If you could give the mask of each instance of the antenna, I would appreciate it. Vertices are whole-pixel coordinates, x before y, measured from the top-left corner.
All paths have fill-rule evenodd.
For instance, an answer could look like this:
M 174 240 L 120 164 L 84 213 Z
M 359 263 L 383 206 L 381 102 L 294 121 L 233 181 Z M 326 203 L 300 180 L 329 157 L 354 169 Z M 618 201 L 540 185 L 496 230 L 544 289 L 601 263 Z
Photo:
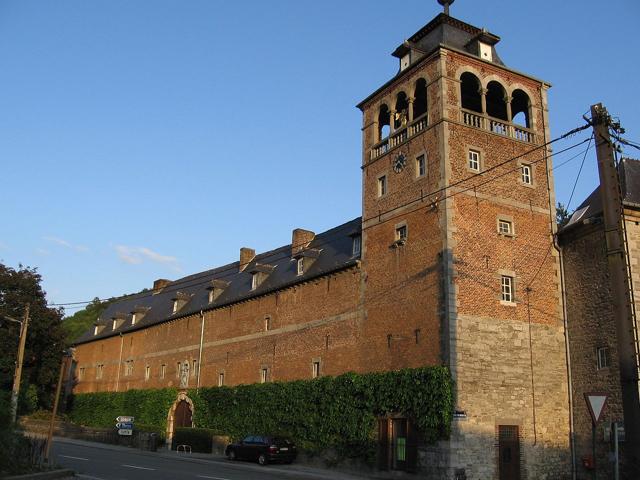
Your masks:
M 449 15 L 449 11 L 450 5 L 451 5 L 456 1 L 454 0 L 437 0 L 439 4 L 443 6 L 444 8 L 444 13 L 445 15 Z

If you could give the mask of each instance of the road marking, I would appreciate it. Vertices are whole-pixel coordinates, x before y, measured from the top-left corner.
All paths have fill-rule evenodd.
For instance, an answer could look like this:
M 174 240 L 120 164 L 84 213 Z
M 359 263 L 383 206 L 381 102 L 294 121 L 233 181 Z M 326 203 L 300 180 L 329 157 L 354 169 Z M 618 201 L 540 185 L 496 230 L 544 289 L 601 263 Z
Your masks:
M 72 459 L 87 461 L 90 460 L 87 458 L 77 457 L 73 456 L 61 455 L 57 455 L 60 457 L 62 457 Z
M 219 477 L 202 475 L 197 475 L 198 478 L 202 478 L 216 480 L 230 480 L 228 479 L 223 477 Z
M 124 464 L 120 466 L 137 469 L 144 470 L 148 470 L 153 471 L 157 469 L 153 468 L 150 468 L 137 466 L 125 464 Z
M 75 473 L 77 474 L 75 476 L 79 478 L 83 478 L 89 480 L 103 480 L 102 478 L 88 475 Z

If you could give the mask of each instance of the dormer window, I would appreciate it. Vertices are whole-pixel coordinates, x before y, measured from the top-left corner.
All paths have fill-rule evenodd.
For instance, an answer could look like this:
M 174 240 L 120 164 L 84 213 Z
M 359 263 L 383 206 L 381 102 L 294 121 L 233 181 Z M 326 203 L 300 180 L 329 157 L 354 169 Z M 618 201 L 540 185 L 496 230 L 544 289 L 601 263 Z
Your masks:
M 94 336 L 99 334 L 103 331 L 105 327 L 104 325 L 96 324 L 94 328 Z
M 133 326 L 140 322 L 146 314 L 150 308 L 151 307 L 136 306 L 131 313 L 131 325 Z
M 273 270 L 275 267 L 269 265 L 257 263 L 249 270 L 252 275 L 251 284 L 251 290 L 254 290 L 260 286 Z
M 207 288 L 209 292 L 208 297 L 208 303 L 210 304 L 216 301 L 218 298 L 225 290 L 229 286 L 229 282 L 224 281 L 215 279 L 216 280 L 212 280 Z
M 125 320 L 125 315 L 123 314 L 117 314 L 117 316 L 113 317 L 112 320 L 112 330 L 116 330 L 122 326 Z
M 304 274 L 304 257 L 302 257 L 297 259 L 297 275 L 300 276 Z
M 360 255 L 361 251 L 361 247 L 362 239 L 360 235 L 355 235 L 357 236 L 353 236 L 352 245 L 352 256 L 355 256 Z
M 172 313 L 175 314 L 180 310 L 188 303 L 191 298 L 190 294 L 183 293 L 178 291 L 173 299 Z
M 412 53 L 408 52 L 400 59 L 400 70 L 402 71 L 409 67 L 411 63 L 411 54 Z
M 489 45 L 483 42 L 478 42 L 479 46 L 479 56 L 484 60 L 491 61 L 493 60 L 492 53 L 492 47 Z

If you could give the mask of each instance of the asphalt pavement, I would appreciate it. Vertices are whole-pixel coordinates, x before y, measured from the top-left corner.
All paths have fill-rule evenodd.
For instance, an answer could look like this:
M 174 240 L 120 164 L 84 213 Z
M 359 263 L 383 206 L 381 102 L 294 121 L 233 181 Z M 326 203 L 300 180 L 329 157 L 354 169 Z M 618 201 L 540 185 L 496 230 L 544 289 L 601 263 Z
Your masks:
M 248 462 L 233 462 L 221 457 L 198 454 L 178 454 L 172 451 L 149 452 L 123 447 L 56 437 L 52 446 L 53 458 L 58 465 L 75 470 L 78 478 L 89 480 L 254 480 L 301 479 L 361 480 L 368 477 L 350 475 L 338 472 L 297 465 L 273 465 L 261 466 Z

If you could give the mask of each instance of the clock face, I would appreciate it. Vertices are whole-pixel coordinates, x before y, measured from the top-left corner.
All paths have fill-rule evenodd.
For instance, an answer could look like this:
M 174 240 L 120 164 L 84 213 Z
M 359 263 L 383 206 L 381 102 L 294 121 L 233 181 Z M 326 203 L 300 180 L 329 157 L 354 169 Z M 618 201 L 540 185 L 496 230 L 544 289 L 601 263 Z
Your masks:
M 406 157 L 403 153 L 399 153 L 393 161 L 393 170 L 397 173 L 399 173 L 403 170 L 406 165 Z

